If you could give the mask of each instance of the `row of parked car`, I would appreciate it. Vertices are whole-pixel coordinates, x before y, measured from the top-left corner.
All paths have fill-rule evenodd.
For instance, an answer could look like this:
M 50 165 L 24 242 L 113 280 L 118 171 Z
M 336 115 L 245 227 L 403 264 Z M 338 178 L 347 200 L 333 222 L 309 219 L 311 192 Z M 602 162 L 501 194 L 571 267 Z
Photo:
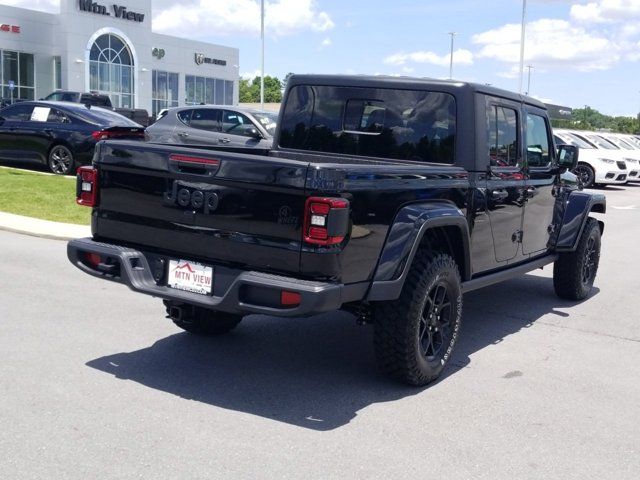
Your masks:
M 555 144 L 567 144 L 579 147 L 579 161 L 577 166 L 573 171 L 578 177 L 584 187 L 591 187 L 599 185 L 616 184 L 624 184 L 630 181 L 640 181 L 640 136 L 626 134 L 595 132 L 576 130 L 554 129 Z
M 152 125 L 146 128 L 130 119 L 111 109 L 82 102 L 79 95 L 74 101 L 26 101 L 13 104 L 0 110 L 0 160 L 21 160 L 38 162 L 45 165 L 55 174 L 74 174 L 78 166 L 90 163 L 97 142 L 104 139 L 135 139 L 155 142 L 200 145 L 223 145 L 233 147 L 270 148 L 277 118 L 275 114 L 224 106 L 205 105 L 170 109 Z

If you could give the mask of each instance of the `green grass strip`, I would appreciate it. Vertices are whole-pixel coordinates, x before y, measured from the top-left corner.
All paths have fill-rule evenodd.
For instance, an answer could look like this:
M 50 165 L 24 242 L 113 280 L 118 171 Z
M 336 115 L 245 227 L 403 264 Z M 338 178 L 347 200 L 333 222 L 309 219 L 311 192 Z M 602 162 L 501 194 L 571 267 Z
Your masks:
M 90 209 L 76 204 L 75 197 L 76 182 L 72 179 L 62 177 L 29 172 L 8 168 L 0 168 L 0 211 L 47 220 L 67 223 L 87 225 L 90 223 Z

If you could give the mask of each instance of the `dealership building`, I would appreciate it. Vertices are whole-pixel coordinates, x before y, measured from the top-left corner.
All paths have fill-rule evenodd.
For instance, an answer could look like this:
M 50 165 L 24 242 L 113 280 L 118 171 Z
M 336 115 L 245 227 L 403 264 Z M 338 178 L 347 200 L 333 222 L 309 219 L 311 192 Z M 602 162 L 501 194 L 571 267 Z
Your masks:
M 108 94 L 114 106 L 146 109 L 150 113 L 156 113 L 162 108 L 202 103 L 219 104 L 238 104 L 239 49 L 160 34 L 152 32 L 152 0 L 109 0 L 61 0 L 59 14 L 44 13 L 0 4 L 0 76 L 3 99 L 38 99 L 58 89 L 84 92 L 95 91 Z

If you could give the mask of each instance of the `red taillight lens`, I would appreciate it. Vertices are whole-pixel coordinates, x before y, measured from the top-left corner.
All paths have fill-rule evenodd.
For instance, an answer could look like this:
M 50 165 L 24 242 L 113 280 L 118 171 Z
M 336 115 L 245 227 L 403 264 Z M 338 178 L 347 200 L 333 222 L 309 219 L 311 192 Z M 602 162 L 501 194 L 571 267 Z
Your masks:
M 297 292 L 286 291 L 282 290 L 281 293 L 281 305 L 287 307 L 292 307 L 299 306 L 301 302 L 301 294 Z
M 77 169 L 76 201 L 79 205 L 91 207 L 97 206 L 98 194 L 98 170 L 91 166 L 83 166 Z
M 306 200 L 303 230 L 304 242 L 317 245 L 333 245 L 341 243 L 344 239 L 347 233 L 349 224 L 349 204 L 348 200 L 341 198 L 319 197 L 311 197 Z
M 97 141 L 118 138 L 129 138 L 127 139 L 144 138 L 145 136 L 145 131 L 138 129 L 124 129 L 122 130 L 105 130 L 95 131 L 91 134 L 93 138 Z

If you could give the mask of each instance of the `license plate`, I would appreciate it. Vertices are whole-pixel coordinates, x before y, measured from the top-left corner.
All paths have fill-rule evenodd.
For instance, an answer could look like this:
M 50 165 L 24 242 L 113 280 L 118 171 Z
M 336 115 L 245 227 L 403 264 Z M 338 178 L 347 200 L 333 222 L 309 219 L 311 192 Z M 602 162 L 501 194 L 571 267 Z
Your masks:
M 178 260 L 170 260 L 169 264 L 168 279 L 167 284 L 172 288 L 205 295 L 211 294 L 213 281 L 213 268 L 192 261 Z

